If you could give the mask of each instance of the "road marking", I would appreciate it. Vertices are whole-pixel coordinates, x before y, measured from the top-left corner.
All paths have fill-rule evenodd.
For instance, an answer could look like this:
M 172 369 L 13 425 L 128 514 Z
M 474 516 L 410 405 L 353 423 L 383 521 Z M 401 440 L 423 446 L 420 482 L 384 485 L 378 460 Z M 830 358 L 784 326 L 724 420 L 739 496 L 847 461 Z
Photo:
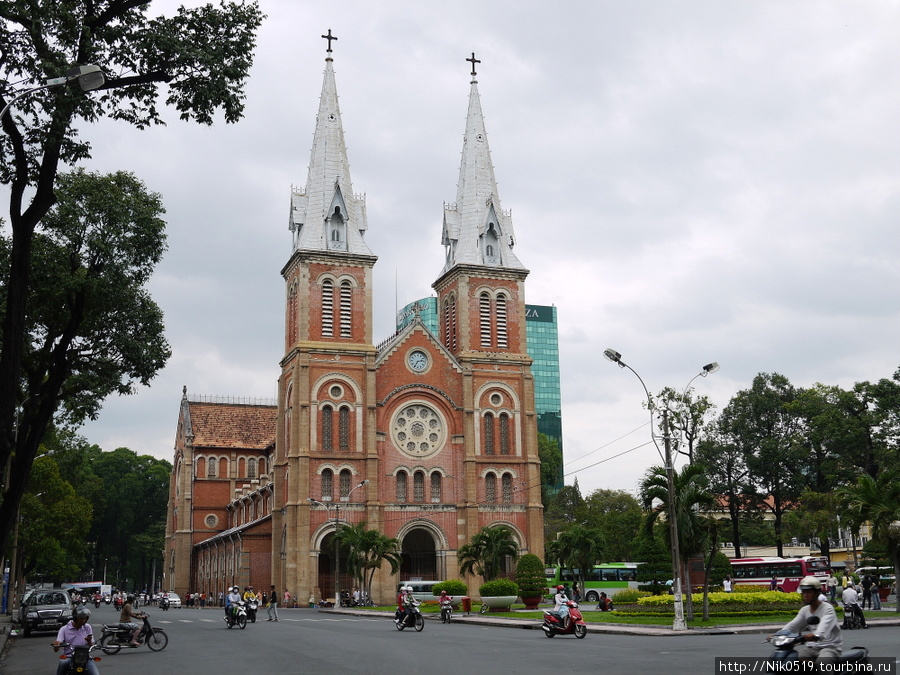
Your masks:
M 208 622 L 217 623 L 217 621 L 210 619 L 202 619 L 199 621 L 204 622 Z
M 188 620 L 182 619 L 183 620 L 178 620 L 178 622 L 185 623 L 191 623 L 194 621 L 189 619 Z

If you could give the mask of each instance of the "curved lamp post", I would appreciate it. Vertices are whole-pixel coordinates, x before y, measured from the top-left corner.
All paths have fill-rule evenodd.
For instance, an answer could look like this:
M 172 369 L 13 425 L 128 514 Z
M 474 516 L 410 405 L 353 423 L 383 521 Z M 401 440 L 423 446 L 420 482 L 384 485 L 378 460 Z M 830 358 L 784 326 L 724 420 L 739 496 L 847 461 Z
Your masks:
M 608 347 L 603 353 L 606 358 L 623 368 L 629 369 L 640 381 L 647 397 L 651 420 L 651 435 L 665 466 L 667 481 L 668 520 L 670 533 L 673 573 L 674 608 L 675 614 L 673 622 L 673 630 L 686 630 L 687 626 L 685 622 L 681 581 L 682 571 L 677 522 L 675 515 L 673 466 L 671 448 L 671 439 L 668 421 L 668 409 L 663 409 L 663 433 L 661 437 L 664 441 L 665 455 L 660 450 L 653 424 L 653 405 L 652 398 L 643 380 L 636 371 L 621 360 L 622 354 Z M 684 390 L 682 401 L 691 383 L 698 377 L 704 377 L 720 368 L 717 362 L 704 365 L 701 371 L 690 380 Z
M 69 70 L 65 76 L 46 79 L 43 85 L 24 91 L 12 98 L 0 112 L 0 121 L 15 102 L 31 94 L 48 88 L 65 84 L 77 80 L 83 92 L 101 88 L 105 83 L 105 77 L 100 67 L 92 64 L 77 66 Z
M 340 607 L 339 568 L 339 541 L 337 536 L 340 520 L 339 511 L 340 503 L 336 501 L 333 505 L 335 512 L 334 553 L 334 608 Z M 340 501 L 345 502 L 349 502 L 350 497 L 355 490 L 369 483 L 368 478 L 355 486 L 348 492 L 346 496 L 341 496 Z M 333 506 L 312 498 L 306 498 L 311 505 L 323 507 L 328 511 Z

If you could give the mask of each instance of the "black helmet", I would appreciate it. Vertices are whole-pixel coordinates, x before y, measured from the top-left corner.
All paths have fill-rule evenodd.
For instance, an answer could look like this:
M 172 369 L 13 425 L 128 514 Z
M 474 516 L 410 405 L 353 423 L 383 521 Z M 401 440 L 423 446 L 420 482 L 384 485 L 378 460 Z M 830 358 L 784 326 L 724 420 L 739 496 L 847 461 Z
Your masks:
M 132 594 L 128 594 L 126 598 L 126 603 L 130 604 L 134 602 L 135 596 Z

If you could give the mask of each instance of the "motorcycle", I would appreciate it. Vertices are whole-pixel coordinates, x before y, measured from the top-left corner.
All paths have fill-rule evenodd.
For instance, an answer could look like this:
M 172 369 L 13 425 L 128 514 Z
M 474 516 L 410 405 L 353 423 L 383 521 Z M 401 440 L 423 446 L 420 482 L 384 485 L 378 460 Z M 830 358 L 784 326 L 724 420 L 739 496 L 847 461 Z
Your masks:
M 783 629 L 768 638 L 765 642 L 770 642 L 774 645 L 775 649 L 770 658 L 774 662 L 787 662 L 798 661 L 799 657 L 796 646 L 804 642 L 804 635 Z M 837 664 L 868 664 L 868 651 L 866 647 L 854 646 L 853 648 L 843 651 L 837 660 Z M 835 672 L 839 672 L 836 668 Z
M 118 624 L 104 624 L 99 644 L 103 652 L 110 655 L 118 653 L 123 647 L 130 648 L 136 648 L 146 643 L 149 649 L 156 652 L 164 650 L 168 643 L 168 638 L 164 629 L 151 626 L 149 616 L 144 613 L 143 618 L 143 626 L 136 639 L 137 645 L 131 644 L 132 629 Z
M 399 617 L 395 619 L 395 624 L 398 630 L 402 631 L 407 627 L 414 627 L 417 632 L 421 632 L 424 627 L 424 619 L 416 605 L 407 606 L 407 611 L 401 618 Z
M 558 634 L 562 635 L 573 634 L 579 639 L 585 638 L 587 632 L 587 628 L 579 608 L 578 604 L 571 600 L 566 603 L 569 609 L 569 621 L 567 626 L 565 619 L 559 614 L 550 610 L 543 610 L 544 618 L 542 629 L 546 637 L 551 638 Z
M 245 604 L 242 600 L 231 605 L 230 610 L 224 618 L 228 628 L 231 629 L 234 625 L 238 625 L 241 629 L 245 629 L 247 624 L 247 613 Z
M 453 608 L 451 602 L 448 601 L 444 604 L 442 604 L 440 612 L 441 620 L 442 623 L 450 623 L 452 618 L 453 612 Z
M 114 600 L 114 607 L 116 611 L 121 611 L 122 608 L 124 604 L 124 600 L 119 596 L 115 596 L 117 597 Z
M 91 657 L 90 652 L 98 648 L 96 644 L 90 646 L 86 645 L 73 646 L 69 643 L 62 642 L 58 646 L 62 648 L 68 647 L 72 647 L 73 651 L 71 659 L 63 672 L 67 675 L 73 674 L 78 675 L 87 671 L 87 665 L 88 661 L 94 661 L 98 662 L 102 659 L 99 657 Z M 61 655 L 58 659 L 63 660 L 70 658 L 66 655 Z
M 159 606 L 163 611 L 167 611 L 170 606 L 170 599 L 166 596 L 162 596 L 159 601 Z
M 108 605 L 111 603 L 111 599 L 109 595 L 105 595 L 103 599 L 105 604 Z
M 246 602 L 246 608 L 247 616 L 251 623 L 255 623 L 257 617 L 258 603 L 257 599 L 253 598 Z

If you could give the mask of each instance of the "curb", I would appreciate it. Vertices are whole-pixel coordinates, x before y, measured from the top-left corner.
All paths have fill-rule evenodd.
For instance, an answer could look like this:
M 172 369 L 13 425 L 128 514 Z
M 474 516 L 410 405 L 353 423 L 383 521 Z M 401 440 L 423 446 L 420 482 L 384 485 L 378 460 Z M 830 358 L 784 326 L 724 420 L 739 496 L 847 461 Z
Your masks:
M 781 629 L 783 624 L 759 624 L 724 626 L 713 628 L 690 628 L 684 631 L 676 631 L 670 628 L 629 624 L 597 624 L 587 623 L 588 633 L 619 635 L 631 635 L 651 637 L 674 637 L 703 635 L 707 636 L 745 634 L 768 634 Z M 453 622 L 484 626 L 515 628 L 530 630 L 540 630 L 542 623 L 541 619 L 519 619 L 503 617 L 491 617 L 487 615 L 454 613 Z M 378 617 L 392 619 L 391 612 L 357 609 L 335 608 L 325 608 L 317 610 L 322 613 L 343 614 L 353 616 Z M 869 628 L 896 626 L 900 626 L 900 618 L 894 619 L 868 619 Z M 422 614 L 426 620 L 438 621 L 440 617 L 436 614 Z

